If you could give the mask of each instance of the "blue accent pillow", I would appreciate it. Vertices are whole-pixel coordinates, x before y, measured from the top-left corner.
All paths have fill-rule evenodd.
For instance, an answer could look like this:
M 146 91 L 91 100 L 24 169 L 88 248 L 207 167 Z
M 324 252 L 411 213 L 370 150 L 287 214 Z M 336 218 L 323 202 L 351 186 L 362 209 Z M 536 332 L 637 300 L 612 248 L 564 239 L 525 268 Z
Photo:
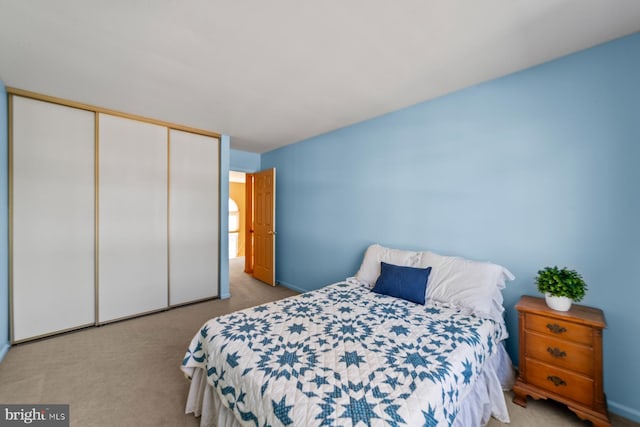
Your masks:
M 425 305 L 425 294 L 428 278 L 432 268 L 431 267 L 423 268 L 419 268 L 389 264 L 381 261 L 381 272 L 372 291 L 377 293 L 407 300 L 419 304 Z

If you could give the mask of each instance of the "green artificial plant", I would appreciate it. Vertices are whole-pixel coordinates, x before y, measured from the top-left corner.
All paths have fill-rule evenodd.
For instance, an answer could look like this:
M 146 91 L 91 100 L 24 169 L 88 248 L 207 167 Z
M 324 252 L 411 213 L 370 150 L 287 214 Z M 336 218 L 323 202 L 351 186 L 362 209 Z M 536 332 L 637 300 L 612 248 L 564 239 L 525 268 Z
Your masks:
M 587 285 L 580 274 L 577 271 L 566 268 L 559 269 L 556 265 L 553 267 L 546 267 L 538 272 L 536 278 L 536 282 L 538 289 L 541 293 L 548 293 L 554 296 L 562 296 L 567 297 L 576 302 L 581 301 L 584 297 L 587 289 Z

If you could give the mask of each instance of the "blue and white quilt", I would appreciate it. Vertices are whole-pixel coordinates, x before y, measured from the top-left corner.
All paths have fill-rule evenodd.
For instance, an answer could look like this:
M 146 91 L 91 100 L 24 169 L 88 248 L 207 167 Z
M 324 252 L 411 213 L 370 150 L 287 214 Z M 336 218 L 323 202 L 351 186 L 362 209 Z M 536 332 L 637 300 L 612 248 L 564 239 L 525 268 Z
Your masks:
M 249 426 L 404 426 L 448 426 L 455 420 L 461 400 L 471 388 L 488 357 L 496 351 L 499 341 L 506 337 L 504 324 L 475 316 L 464 310 L 446 304 L 430 303 L 422 305 L 375 293 L 358 283 L 342 282 L 315 291 L 208 320 L 193 339 L 182 363 L 182 370 L 191 378 L 195 369 L 205 369 L 208 383 L 217 391 L 224 405 L 232 411 L 241 424 Z

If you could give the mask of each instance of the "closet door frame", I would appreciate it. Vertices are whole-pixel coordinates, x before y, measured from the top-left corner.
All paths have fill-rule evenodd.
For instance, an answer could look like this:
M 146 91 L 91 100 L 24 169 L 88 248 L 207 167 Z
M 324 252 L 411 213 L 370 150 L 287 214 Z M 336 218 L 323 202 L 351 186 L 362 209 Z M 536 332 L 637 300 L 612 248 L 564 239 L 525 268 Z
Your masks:
M 214 138 L 173 129 L 169 129 L 168 159 L 169 163 L 168 197 L 169 275 L 169 287 L 168 300 L 171 307 L 212 299 L 220 296 L 220 215 L 220 169 L 220 138 Z M 206 228 L 206 215 L 198 217 L 197 213 L 208 207 L 206 201 L 199 196 L 215 189 L 215 206 L 209 220 L 218 220 L 215 239 L 216 244 L 214 250 L 208 242 L 192 244 L 193 240 L 187 238 L 191 235 L 198 234 L 198 227 Z M 193 158 L 197 168 L 195 176 L 187 171 L 192 164 L 186 166 L 184 160 L 192 157 L 180 155 L 183 150 L 202 153 L 211 150 L 202 144 L 214 144 L 215 154 L 215 177 L 216 181 L 214 189 L 203 187 L 201 176 L 211 172 L 203 167 L 200 155 Z M 199 246 L 203 253 L 214 251 L 215 270 L 217 274 L 213 277 L 208 276 L 206 261 L 198 250 L 199 257 L 189 257 L 189 246 Z M 192 187 L 198 194 L 194 197 L 179 191 L 180 184 L 196 184 Z M 195 222 L 189 221 L 189 214 L 185 215 L 184 208 L 187 203 L 196 214 L 193 218 Z M 215 284 L 209 289 L 206 285 L 205 280 L 214 280 Z M 175 223 L 177 217 L 183 221 Z M 211 174 L 205 178 L 211 179 Z
M 9 94 L 9 290 L 10 294 L 11 342 L 16 343 L 90 326 L 95 323 L 95 259 L 93 255 L 95 247 L 95 169 L 95 113 L 40 100 Z M 73 243 L 66 247 L 71 250 L 70 257 L 58 255 L 58 243 L 66 238 Z M 71 308 L 79 305 L 80 309 L 71 311 L 59 306 L 66 300 L 65 295 L 71 295 Z M 70 153 L 61 160 L 70 159 L 69 167 L 59 166 L 57 161 L 58 153 Z M 40 179 L 34 182 L 31 174 L 23 172 L 43 161 L 34 174 Z M 22 273 L 20 289 L 14 288 L 15 272 Z M 44 128 L 32 127 L 24 121 L 39 119 Z M 16 252 L 15 230 L 20 230 L 20 249 Z M 16 163 L 23 165 L 17 175 L 15 169 Z M 15 146 L 15 136 L 20 137 L 19 146 Z M 55 286 L 64 295 L 59 295 L 51 286 Z M 44 217 L 47 211 L 51 212 L 51 218 Z M 37 163 L 23 164 L 30 160 Z M 34 267 L 30 258 L 37 262 Z M 16 213 L 16 198 L 19 204 Z M 82 156 L 73 158 L 76 153 Z M 16 135 L 18 129 L 22 134 Z
M 99 225 L 99 319 L 100 324 L 163 310 L 168 307 L 166 291 L 168 285 L 167 186 L 168 172 L 166 127 L 105 114 L 99 114 L 99 157 L 100 166 Z
M 10 340 L 11 344 L 37 339 L 99 324 L 99 227 L 99 121 L 98 114 L 102 113 L 166 127 L 168 137 L 170 130 L 177 130 L 215 138 L 218 140 L 218 184 L 222 184 L 220 163 L 221 155 L 221 134 L 205 130 L 141 116 L 48 95 L 13 87 L 6 87 L 8 98 L 8 129 L 9 133 L 8 156 L 8 197 L 9 201 L 8 259 Z M 12 147 L 13 143 L 12 100 L 14 96 L 32 99 L 93 112 L 95 116 L 94 137 L 94 182 L 95 190 L 94 213 L 95 217 L 94 226 L 94 321 L 89 324 L 49 333 L 16 341 L 14 333 L 14 320 L 15 308 L 13 302 L 14 289 L 13 284 L 13 246 L 14 242 L 13 223 L 14 218 L 13 203 L 14 192 L 13 185 L 13 172 Z M 221 242 L 221 221 L 218 217 L 218 296 L 212 298 L 220 298 L 220 278 L 221 270 L 220 266 Z M 221 206 L 220 198 L 222 191 L 218 186 L 218 206 Z M 167 302 L 170 297 L 170 283 L 167 285 Z M 167 193 L 167 212 L 169 215 L 169 203 L 170 193 Z M 169 235 L 169 221 L 167 221 L 167 238 Z M 169 192 L 169 177 L 166 184 Z M 168 250 L 168 258 L 170 255 L 170 248 Z M 169 266 L 169 258 L 166 265 Z M 170 245 L 169 240 L 166 245 Z

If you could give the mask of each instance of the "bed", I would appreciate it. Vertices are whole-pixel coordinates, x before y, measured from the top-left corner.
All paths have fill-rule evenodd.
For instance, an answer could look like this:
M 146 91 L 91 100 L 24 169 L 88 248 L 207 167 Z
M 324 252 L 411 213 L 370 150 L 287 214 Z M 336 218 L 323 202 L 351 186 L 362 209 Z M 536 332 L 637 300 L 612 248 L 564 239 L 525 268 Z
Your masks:
M 470 426 L 487 424 L 490 415 L 503 422 L 510 422 L 502 391 L 513 383 L 513 367 L 502 342 L 508 337 L 504 322 L 501 290 L 512 275 L 501 266 L 423 252 L 404 251 L 373 245 L 368 248 L 357 276 L 314 291 L 211 319 L 196 332 L 180 367 L 191 382 L 186 411 L 201 417 L 201 426 L 355 426 L 359 425 L 410 426 Z M 392 284 L 391 290 L 383 287 L 385 280 Z

